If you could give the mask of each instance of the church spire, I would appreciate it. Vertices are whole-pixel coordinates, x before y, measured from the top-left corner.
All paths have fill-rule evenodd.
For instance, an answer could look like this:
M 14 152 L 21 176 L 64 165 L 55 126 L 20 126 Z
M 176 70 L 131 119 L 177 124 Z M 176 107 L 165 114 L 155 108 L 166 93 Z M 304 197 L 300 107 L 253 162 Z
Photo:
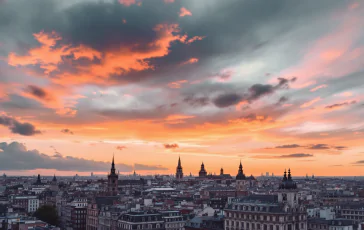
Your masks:
M 179 157 L 178 164 L 178 168 L 181 168 L 181 164 L 180 155 Z
M 180 156 L 179 155 L 178 164 L 176 170 L 176 178 L 178 179 L 182 179 L 183 177 L 183 170 L 182 168 Z
M 288 169 L 288 180 L 292 180 L 291 173 L 290 169 Z
M 115 174 L 115 168 L 114 157 L 114 153 L 113 155 L 111 169 L 111 174 Z
M 283 181 L 287 181 L 287 174 L 285 169 L 284 174 Z

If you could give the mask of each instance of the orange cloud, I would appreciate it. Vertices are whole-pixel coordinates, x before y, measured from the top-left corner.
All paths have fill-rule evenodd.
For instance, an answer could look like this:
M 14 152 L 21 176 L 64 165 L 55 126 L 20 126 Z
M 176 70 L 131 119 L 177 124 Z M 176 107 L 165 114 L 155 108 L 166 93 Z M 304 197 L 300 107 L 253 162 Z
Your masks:
M 183 6 L 180 10 L 179 15 L 180 17 L 191 16 L 192 16 L 192 13 L 184 7 Z
M 174 0 L 164 0 L 165 3 L 174 3 L 176 1 Z
M 300 108 L 305 108 L 309 107 L 317 102 L 321 100 L 321 99 L 322 98 L 318 97 L 301 105 Z
M 176 114 L 174 115 L 170 115 L 164 120 L 169 124 L 176 124 L 185 123 L 185 120 L 188 119 L 194 118 L 195 116 L 186 115 L 180 114 Z
M 322 85 L 320 85 L 310 90 L 312 92 L 314 92 L 320 89 L 325 88 L 328 86 L 324 84 Z
M 107 51 L 102 53 L 84 45 L 73 47 L 69 45 L 61 45 L 55 47 L 56 43 L 61 41 L 61 37 L 54 32 L 50 34 L 42 32 L 34 35 L 35 39 L 42 45 L 29 50 L 27 55 L 22 56 L 10 53 L 8 57 L 8 64 L 14 66 L 25 66 L 39 64 L 46 74 L 56 74 L 56 77 L 50 78 L 54 83 L 62 85 L 69 84 L 81 84 L 91 82 L 101 84 L 107 84 L 106 80 L 111 75 L 122 75 L 134 71 L 141 71 L 155 68 L 147 61 L 152 58 L 156 58 L 165 56 L 169 54 L 171 43 L 175 41 L 183 42 L 186 37 L 176 34 L 180 31 L 177 24 L 159 24 L 153 29 L 157 36 L 156 40 L 147 44 L 149 51 L 136 51 L 135 47 L 122 46 L 118 49 Z M 77 60 L 81 58 L 85 58 L 91 60 L 97 58 L 101 62 L 91 64 L 88 66 L 80 66 L 74 65 L 78 72 L 68 72 L 64 70 L 59 73 L 53 72 L 58 69 L 58 65 L 64 62 L 63 57 L 73 55 L 73 60 Z M 196 58 L 191 58 L 187 63 L 194 63 L 199 60 Z
M 171 88 L 180 88 L 182 84 L 189 82 L 186 80 L 179 80 L 181 81 L 172 82 L 167 85 Z
M 182 65 L 191 64 L 196 63 L 200 60 L 197 58 L 190 58 L 190 59 L 182 63 Z

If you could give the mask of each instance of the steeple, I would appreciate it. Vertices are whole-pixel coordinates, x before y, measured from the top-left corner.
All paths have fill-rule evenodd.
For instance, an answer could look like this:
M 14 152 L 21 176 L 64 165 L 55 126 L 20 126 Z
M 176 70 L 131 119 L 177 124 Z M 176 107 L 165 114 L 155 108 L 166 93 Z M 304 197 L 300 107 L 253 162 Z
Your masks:
M 57 182 L 57 180 L 55 174 L 54 175 L 54 176 L 52 180 L 53 182 Z
M 182 179 L 183 177 L 183 171 L 180 158 L 179 156 L 178 163 L 176 170 L 176 179 Z
M 290 180 L 292 180 L 290 168 L 288 171 L 288 180 L 292 181 Z
M 220 170 L 220 175 L 223 175 L 224 173 L 224 171 L 222 167 Z
M 180 156 L 179 155 L 178 166 L 176 167 L 181 168 L 182 167 L 181 164 Z
M 111 167 L 110 174 L 108 176 L 108 186 L 107 190 L 109 194 L 109 195 L 114 196 L 118 194 L 118 189 L 117 191 L 118 185 L 118 174 L 116 174 L 115 164 L 114 159 L 114 153 L 113 155 Z
M 285 169 L 284 174 L 283 181 L 287 181 L 287 174 Z
M 279 187 L 279 189 L 297 189 L 297 185 L 296 184 L 293 180 L 292 178 L 290 169 L 288 169 L 288 176 L 287 178 L 287 173 L 285 169 L 284 174 L 284 175 L 281 183 Z
M 114 157 L 114 153 L 113 155 L 111 169 L 111 174 L 115 174 L 115 168 Z
M 236 180 L 245 180 L 246 178 L 245 174 L 243 172 L 243 167 L 241 161 L 240 162 L 238 172 L 237 177 L 236 175 Z
M 206 177 L 207 176 L 207 172 L 204 166 L 204 163 L 202 162 L 200 171 L 199 172 L 199 177 Z

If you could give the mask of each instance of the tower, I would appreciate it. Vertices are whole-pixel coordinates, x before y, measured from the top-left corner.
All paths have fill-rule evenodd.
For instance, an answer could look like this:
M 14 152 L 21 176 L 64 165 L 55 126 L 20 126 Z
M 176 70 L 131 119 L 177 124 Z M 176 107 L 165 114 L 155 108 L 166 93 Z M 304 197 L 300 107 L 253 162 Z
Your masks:
M 118 192 L 118 174 L 116 174 L 114 159 L 114 156 L 113 156 L 111 168 L 110 173 L 108 176 L 108 194 L 112 196 L 116 196 Z
M 243 171 L 243 167 L 241 161 L 240 162 L 237 175 L 236 178 L 236 190 L 239 196 L 240 195 L 247 195 L 247 187 L 249 182 L 246 177 Z
M 179 180 L 183 178 L 183 169 L 182 169 L 180 157 L 179 156 L 178 165 L 176 169 L 176 179 Z
M 58 186 L 57 179 L 54 173 L 54 176 L 51 182 L 51 190 L 54 191 L 58 191 L 59 187 Z
M 222 167 L 220 170 L 220 175 L 223 176 L 224 175 L 224 171 Z
M 200 171 L 199 172 L 199 177 L 206 177 L 207 175 L 207 173 L 204 166 L 204 163 L 202 162 Z
M 298 195 L 297 197 L 298 192 L 296 183 L 294 182 L 292 178 L 290 169 L 288 169 L 288 177 L 286 171 L 284 171 L 284 175 L 281 183 L 279 187 L 278 196 L 278 201 L 286 204 L 290 207 L 296 207 L 298 204 Z

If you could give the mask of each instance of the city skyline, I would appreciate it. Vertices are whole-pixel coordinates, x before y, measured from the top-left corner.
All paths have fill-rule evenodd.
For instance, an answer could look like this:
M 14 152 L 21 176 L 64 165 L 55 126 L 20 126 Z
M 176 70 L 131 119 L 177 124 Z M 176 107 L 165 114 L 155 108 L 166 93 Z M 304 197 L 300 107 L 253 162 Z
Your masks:
M 141 175 L 174 174 L 180 156 L 184 175 L 197 175 L 203 161 L 207 172 L 219 174 L 221 169 L 235 177 L 241 160 L 246 175 L 258 176 L 269 171 L 279 178 L 285 169 L 291 168 L 296 176 L 364 176 L 364 76 L 364 33 L 359 22 L 364 21 L 364 3 L 359 1 L 324 0 L 317 2 L 306 1 L 297 3 L 283 0 L 271 1 L 245 1 L 141 0 L 65 0 L 5 1 L 0 1 L 0 171 L 9 175 L 75 175 L 106 174 L 110 169 L 111 158 L 115 154 L 115 168 L 123 175 L 135 171 Z

